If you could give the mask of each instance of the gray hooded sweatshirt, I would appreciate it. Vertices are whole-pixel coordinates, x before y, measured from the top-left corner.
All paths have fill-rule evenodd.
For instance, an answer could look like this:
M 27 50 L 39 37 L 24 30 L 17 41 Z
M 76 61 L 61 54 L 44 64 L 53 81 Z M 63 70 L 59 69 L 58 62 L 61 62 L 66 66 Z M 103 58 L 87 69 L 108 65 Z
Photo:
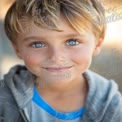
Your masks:
M 0 81 L 0 122 L 31 122 L 32 102 L 34 82 L 35 77 L 27 70 L 25 66 L 23 66 L 17 65 L 10 69 L 9 73 L 5 75 L 3 80 Z M 116 83 L 112 80 L 108 80 L 93 72 L 88 70 L 84 73 L 84 77 L 85 77 L 88 83 L 89 87 L 89 91 L 88 93 L 84 112 L 80 121 L 83 122 L 122 122 L 122 96 L 120 92 L 118 91 L 118 87 Z M 50 122 L 50 120 L 46 121 Z

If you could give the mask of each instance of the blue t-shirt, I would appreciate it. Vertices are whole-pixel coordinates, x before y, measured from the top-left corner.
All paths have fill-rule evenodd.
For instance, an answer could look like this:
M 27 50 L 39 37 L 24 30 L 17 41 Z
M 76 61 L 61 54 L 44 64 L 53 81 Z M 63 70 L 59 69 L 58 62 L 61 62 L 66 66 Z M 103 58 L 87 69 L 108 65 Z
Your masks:
M 52 107 L 41 97 L 36 88 L 35 86 L 34 88 L 34 92 L 32 102 L 32 114 L 31 118 L 32 117 L 31 121 L 34 122 L 40 122 L 38 121 L 43 122 L 80 122 L 80 120 L 82 116 L 84 111 L 84 107 L 79 110 L 74 112 L 64 113 L 57 111 Z

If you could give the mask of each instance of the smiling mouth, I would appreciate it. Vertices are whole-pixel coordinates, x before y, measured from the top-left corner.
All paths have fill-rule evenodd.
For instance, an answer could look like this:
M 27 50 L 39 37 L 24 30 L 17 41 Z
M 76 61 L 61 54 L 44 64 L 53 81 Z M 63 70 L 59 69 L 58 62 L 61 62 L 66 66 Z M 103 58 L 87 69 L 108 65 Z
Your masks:
M 61 72 L 66 71 L 66 70 L 71 68 L 73 66 L 69 66 L 67 67 L 41 67 L 44 69 L 50 72 Z

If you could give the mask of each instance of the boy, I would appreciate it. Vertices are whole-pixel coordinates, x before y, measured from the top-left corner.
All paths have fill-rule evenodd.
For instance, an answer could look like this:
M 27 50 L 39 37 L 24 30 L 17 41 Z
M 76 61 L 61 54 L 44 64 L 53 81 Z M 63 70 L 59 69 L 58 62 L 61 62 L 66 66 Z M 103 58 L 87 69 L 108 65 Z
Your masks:
M 104 78 L 93 72 L 88 70 L 92 60 L 92 57 L 99 54 L 103 41 L 106 27 L 105 20 L 104 11 L 99 1 L 95 0 L 16 0 L 16 1 L 9 10 L 5 19 L 5 31 L 11 41 L 17 55 L 21 59 L 25 62 L 25 66 L 14 66 L 4 78 L 5 85 L 0 90 L 0 112 L 1 122 L 122 122 L 122 97 L 115 82 Z

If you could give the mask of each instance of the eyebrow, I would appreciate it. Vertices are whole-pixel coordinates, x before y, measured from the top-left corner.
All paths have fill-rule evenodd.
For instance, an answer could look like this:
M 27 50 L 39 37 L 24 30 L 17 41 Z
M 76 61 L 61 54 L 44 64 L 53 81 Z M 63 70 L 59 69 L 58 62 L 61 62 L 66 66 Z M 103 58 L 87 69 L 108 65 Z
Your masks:
M 72 37 L 83 36 L 83 34 L 77 34 L 71 33 L 73 34 L 67 34 L 63 37 Z
M 61 37 L 64 38 L 71 38 L 75 37 L 84 36 L 83 34 L 76 34 L 72 33 L 70 34 L 66 34 L 63 36 Z M 35 36 L 29 36 L 31 37 L 27 37 L 23 39 L 24 42 L 27 41 L 35 39 L 39 40 L 37 39 L 43 39 L 45 37 Z

